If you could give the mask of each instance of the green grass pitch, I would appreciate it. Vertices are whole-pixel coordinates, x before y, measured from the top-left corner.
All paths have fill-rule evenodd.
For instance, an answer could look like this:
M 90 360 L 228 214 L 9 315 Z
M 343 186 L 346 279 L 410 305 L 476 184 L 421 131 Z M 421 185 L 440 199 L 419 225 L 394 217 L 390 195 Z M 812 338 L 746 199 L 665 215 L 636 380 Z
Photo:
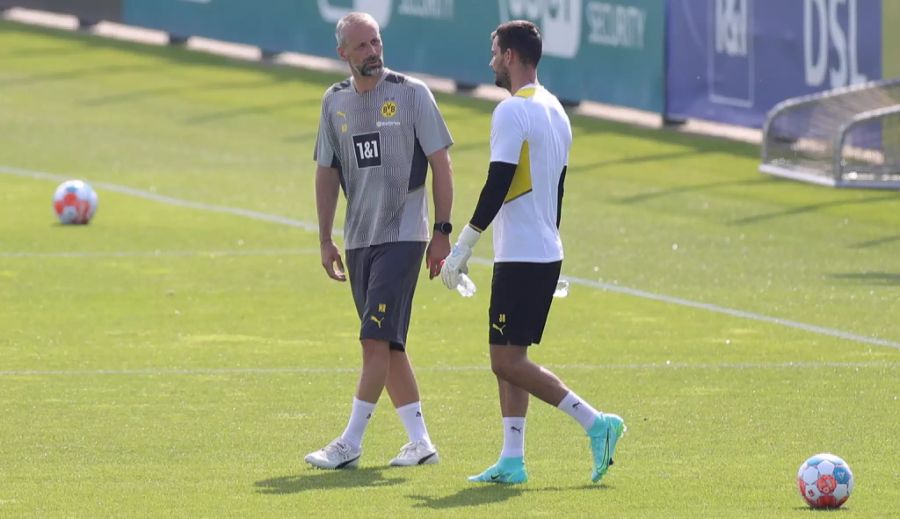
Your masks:
M 490 270 L 483 261 L 471 268 L 480 293 L 468 301 L 421 277 L 410 340 L 430 431 L 442 454 L 441 465 L 398 470 L 385 465 L 407 439 L 386 395 L 368 432 L 359 471 L 319 472 L 303 465 L 302 456 L 338 435 L 344 427 L 360 361 L 356 320 L 348 287 L 329 281 L 319 265 L 311 161 L 321 95 L 336 76 L 240 63 L 178 49 L 149 47 L 0 22 L 0 517 L 282 517 L 286 516 L 471 517 L 809 517 L 793 482 L 799 465 L 812 453 L 831 451 L 848 460 L 858 484 L 842 514 L 859 518 L 900 515 L 900 196 L 895 192 L 841 191 L 775 179 L 757 174 L 758 150 L 753 146 L 574 117 L 575 142 L 570 161 L 562 229 L 567 254 L 563 272 L 574 279 L 569 297 L 555 302 L 543 343 L 531 353 L 599 408 L 623 415 L 630 427 L 601 486 L 590 485 L 587 440 L 575 422 L 538 401 L 531 406 L 526 449 L 531 482 L 519 487 L 472 486 L 464 479 L 495 460 L 501 441 L 495 382 L 488 368 L 485 319 Z M 453 135 L 457 225 L 469 218 L 486 172 L 491 102 L 437 95 Z M 84 178 L 96 185 L 102 204 L 91 226 L 56 226 L 49 203 L 60 178 Z M 489 239 L 475 253 L 490 258 Z

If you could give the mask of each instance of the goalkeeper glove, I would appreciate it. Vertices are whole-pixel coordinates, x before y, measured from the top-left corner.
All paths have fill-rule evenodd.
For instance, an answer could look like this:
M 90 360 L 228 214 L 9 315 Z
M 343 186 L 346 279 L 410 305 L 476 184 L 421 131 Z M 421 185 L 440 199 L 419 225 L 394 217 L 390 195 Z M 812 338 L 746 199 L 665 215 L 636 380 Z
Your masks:
M 467 262 L 472 253 L 472 249 L 480 237 L 481 233 L 469 225 L 466 225 L 458 237 L 456 244 L 452 248 L 450 253 L 444 261 L 441 270 L 441 278 L 444 285 L 449 289 L 455 289 L 460 281 L 460 274 L 468 272 Z

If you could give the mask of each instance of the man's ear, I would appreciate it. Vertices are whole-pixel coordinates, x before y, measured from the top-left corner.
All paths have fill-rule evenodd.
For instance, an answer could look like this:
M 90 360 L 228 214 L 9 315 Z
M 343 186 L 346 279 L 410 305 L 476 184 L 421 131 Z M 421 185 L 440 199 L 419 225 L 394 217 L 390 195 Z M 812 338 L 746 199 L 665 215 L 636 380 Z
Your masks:
M 343 46 L 337 46 L 336 49 L 337 53 L 341 59 L 342 60 L 347 62 L 347 58 Z

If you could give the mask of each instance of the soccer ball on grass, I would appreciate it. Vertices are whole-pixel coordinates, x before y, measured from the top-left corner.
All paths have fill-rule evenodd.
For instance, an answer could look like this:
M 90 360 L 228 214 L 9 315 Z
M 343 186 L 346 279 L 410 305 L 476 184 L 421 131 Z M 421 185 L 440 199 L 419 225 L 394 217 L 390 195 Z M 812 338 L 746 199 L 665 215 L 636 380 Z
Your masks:
M 90 185 L 80 180 L 68 180 L 59 185 L 55 191 L 53 199 L 53 208 L 61 224 L 88 224 L 98 208 L 98 198 L 96 193 Z
M 838 508 L 849 498 L 854 486 L 854 478 L 849 466 L 843 459 L 832 454 L 823 453 L 812 456 L 801 465 L 797 475 L 797 481 L 800 493 L 809 506 L 816 509 L 831 508 Z

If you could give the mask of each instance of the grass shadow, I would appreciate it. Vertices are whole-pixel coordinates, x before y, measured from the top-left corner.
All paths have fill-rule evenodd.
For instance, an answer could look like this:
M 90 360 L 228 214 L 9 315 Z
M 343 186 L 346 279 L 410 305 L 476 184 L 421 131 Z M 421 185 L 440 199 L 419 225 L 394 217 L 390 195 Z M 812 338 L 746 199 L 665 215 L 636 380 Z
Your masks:
M 287 108 L 307 105 L 316 106 L 320 105 L 320 100 L 316 99 L 304 99 L 287 102 L 282 102 L 253 106 L 246 106 L 188 118 L 181 121 L 185 124 L 190 125 L 199 125 L 217 122 L 224 120 L 246 116 L 277 112 L 286 110 Z
M 64 46 L 46 46 L 22 48 L 21 47 L 11 50 L 0 52 L 0 56 L 3 56 L 4 60 L 15 59 L 28 59 L 43 56 L 48 56 L 57 57 L 82 53 L 84 49 L 80 47 L 76 47 L 69 45 Z
M 800 512 L 825 513 L 829 513 L 850 512 L 851 510 L 847 508 L 843 507 L 834 509 L 815 509 L 811 507 L 807 506 L 794 506 L 794 511 Z
M 835 200 L 792 208 L 788 210 L 765 214 L 751 216 L 731 221 L 729 225 L 737 226 L 755 224 L 790 216 L 816 212 L 822 209 L 836 207 L 900 201 L 900 194 L 891 194 L 883 196 L 871 196 L 866 198 L 851 200 Z
M 435 497 L 419 495 L 408 495 L 407 498 L 420 501 L 412 506 L 416 508 L 427 508 L 437 510 L 479 506 L 507 501 L 527 493 L 542 492 L 556 492 L 578 490 L 594 491 L 599 490 L 609 490 L 613 488 L 606 485 L 586 484 L 573 487 L 547 487 L 535 488 L 523 485 L 481 484 L 467 487 L 453 494 L 441 497 Z
M 649 200 L 666 196 L 710 190 L 722 187 L 747 186 L 758 186 L 772 183 L 774 180 L 763 178 L 755 178 L 757 179 L 717 182 L 682 186 L 661 190 L 644 193 L 615 200 L 616 202 L 624 204 L 637 204 Z
M 613 166 L 618 166 L 651 162 L 662 160 L 669 160 L 686 157 L 692 157 L 705 152 L 700 152 L 693 150 L 683 150 L 673 152 L 642 155 L 634 155 L 618 159 L 598 161 L 585 164 L 575 162 L 570 165 L 573 172 L 588 172 L 594 170 L 601 169 Z
M 578 133 L 583 132 L 588 134 L 609 133 L 618 137 L 622 136 L 657 142 L 661 144 L 680 146 L 681 150 L 656 154 L 647 159 L 639 157 L 622 159 L 622 161 L 598 162 L 596 166 L 601 167 L 611 164 L 626 164 L 634 161 L 657 160 L 684 158 L 699 154 L 716 153 L 758 159 L 759 155 L 759 145 L 733 141 L 717 137 L 679 132 L 668 128 L 651 128 L 569 113 L 575 139 L 579 140 Z M 579 168 L 588 168 L 592 165 L 586 165 Z
M 858 282 L 860 284 L 865 284 L 877 286 L 900 286 L 900 274 L 896 273 L 880 272 L 865 272 L 863 273 L 834 273 L 827 275 L 831 278 L 834 279 Z
M 255 486 L 259 494 L 281 495 L 294 494 L 312 490 L 344 489 L 366 487 L 379 487 L 392 486 L 404 483 L 407 478 L 399 477 L 387 477 L 382 473 L 389 467 L 367 467 L 369 468 L 329 471 L 311 469 L 307 472 L 302 474 L 272 478 L 255 482 Z
M 878 239 L 861 242 L 851 245 L 851 249 L 862 249 L 875 247 L 895 242 L 900 242 L 900 235 L 896 235 L 894 236 L 890 236 Z
M 93 76 L 137 72 L 146 72 L 152 68 L 145 65 L 106 65 L 97 67 L 83 67 L 63 71 L 44 74 L 36 74 L 28 76 L 8 79 L 4 80 L 0 79 L 0 85 L 8 87 L 13 86 L 27 86 L 50 81 L 62 81 L 77 78 L 83 78 Z
M 185 91 L 196 90 L 211 91 L 249 89 L 267 87 L 289 81 L 289 78 L 274 78 L 261 81 L 256 80 L 248 81 L 244 80 L 238 81 L 212 82 L 207 83 L 187 84 L 177 86 L 150 88 L 125 92 L 121 94 L 84 100 L 82 104 L 89 106 L 103 106 L 113 104 L 128 103 L 149 98 L 170 95 Z
M 412 506 L 415 508 L 426 508 L 440 510 L 454 508 L 478 506 L 503 502 L 522 495 L 526 491 L 522 486 L 502 485 L 479 485 L 465 488 L 451 495 L 436 498 L 428 496 L 416 495 L 409 495 L 408 498 L 420 501 Z

